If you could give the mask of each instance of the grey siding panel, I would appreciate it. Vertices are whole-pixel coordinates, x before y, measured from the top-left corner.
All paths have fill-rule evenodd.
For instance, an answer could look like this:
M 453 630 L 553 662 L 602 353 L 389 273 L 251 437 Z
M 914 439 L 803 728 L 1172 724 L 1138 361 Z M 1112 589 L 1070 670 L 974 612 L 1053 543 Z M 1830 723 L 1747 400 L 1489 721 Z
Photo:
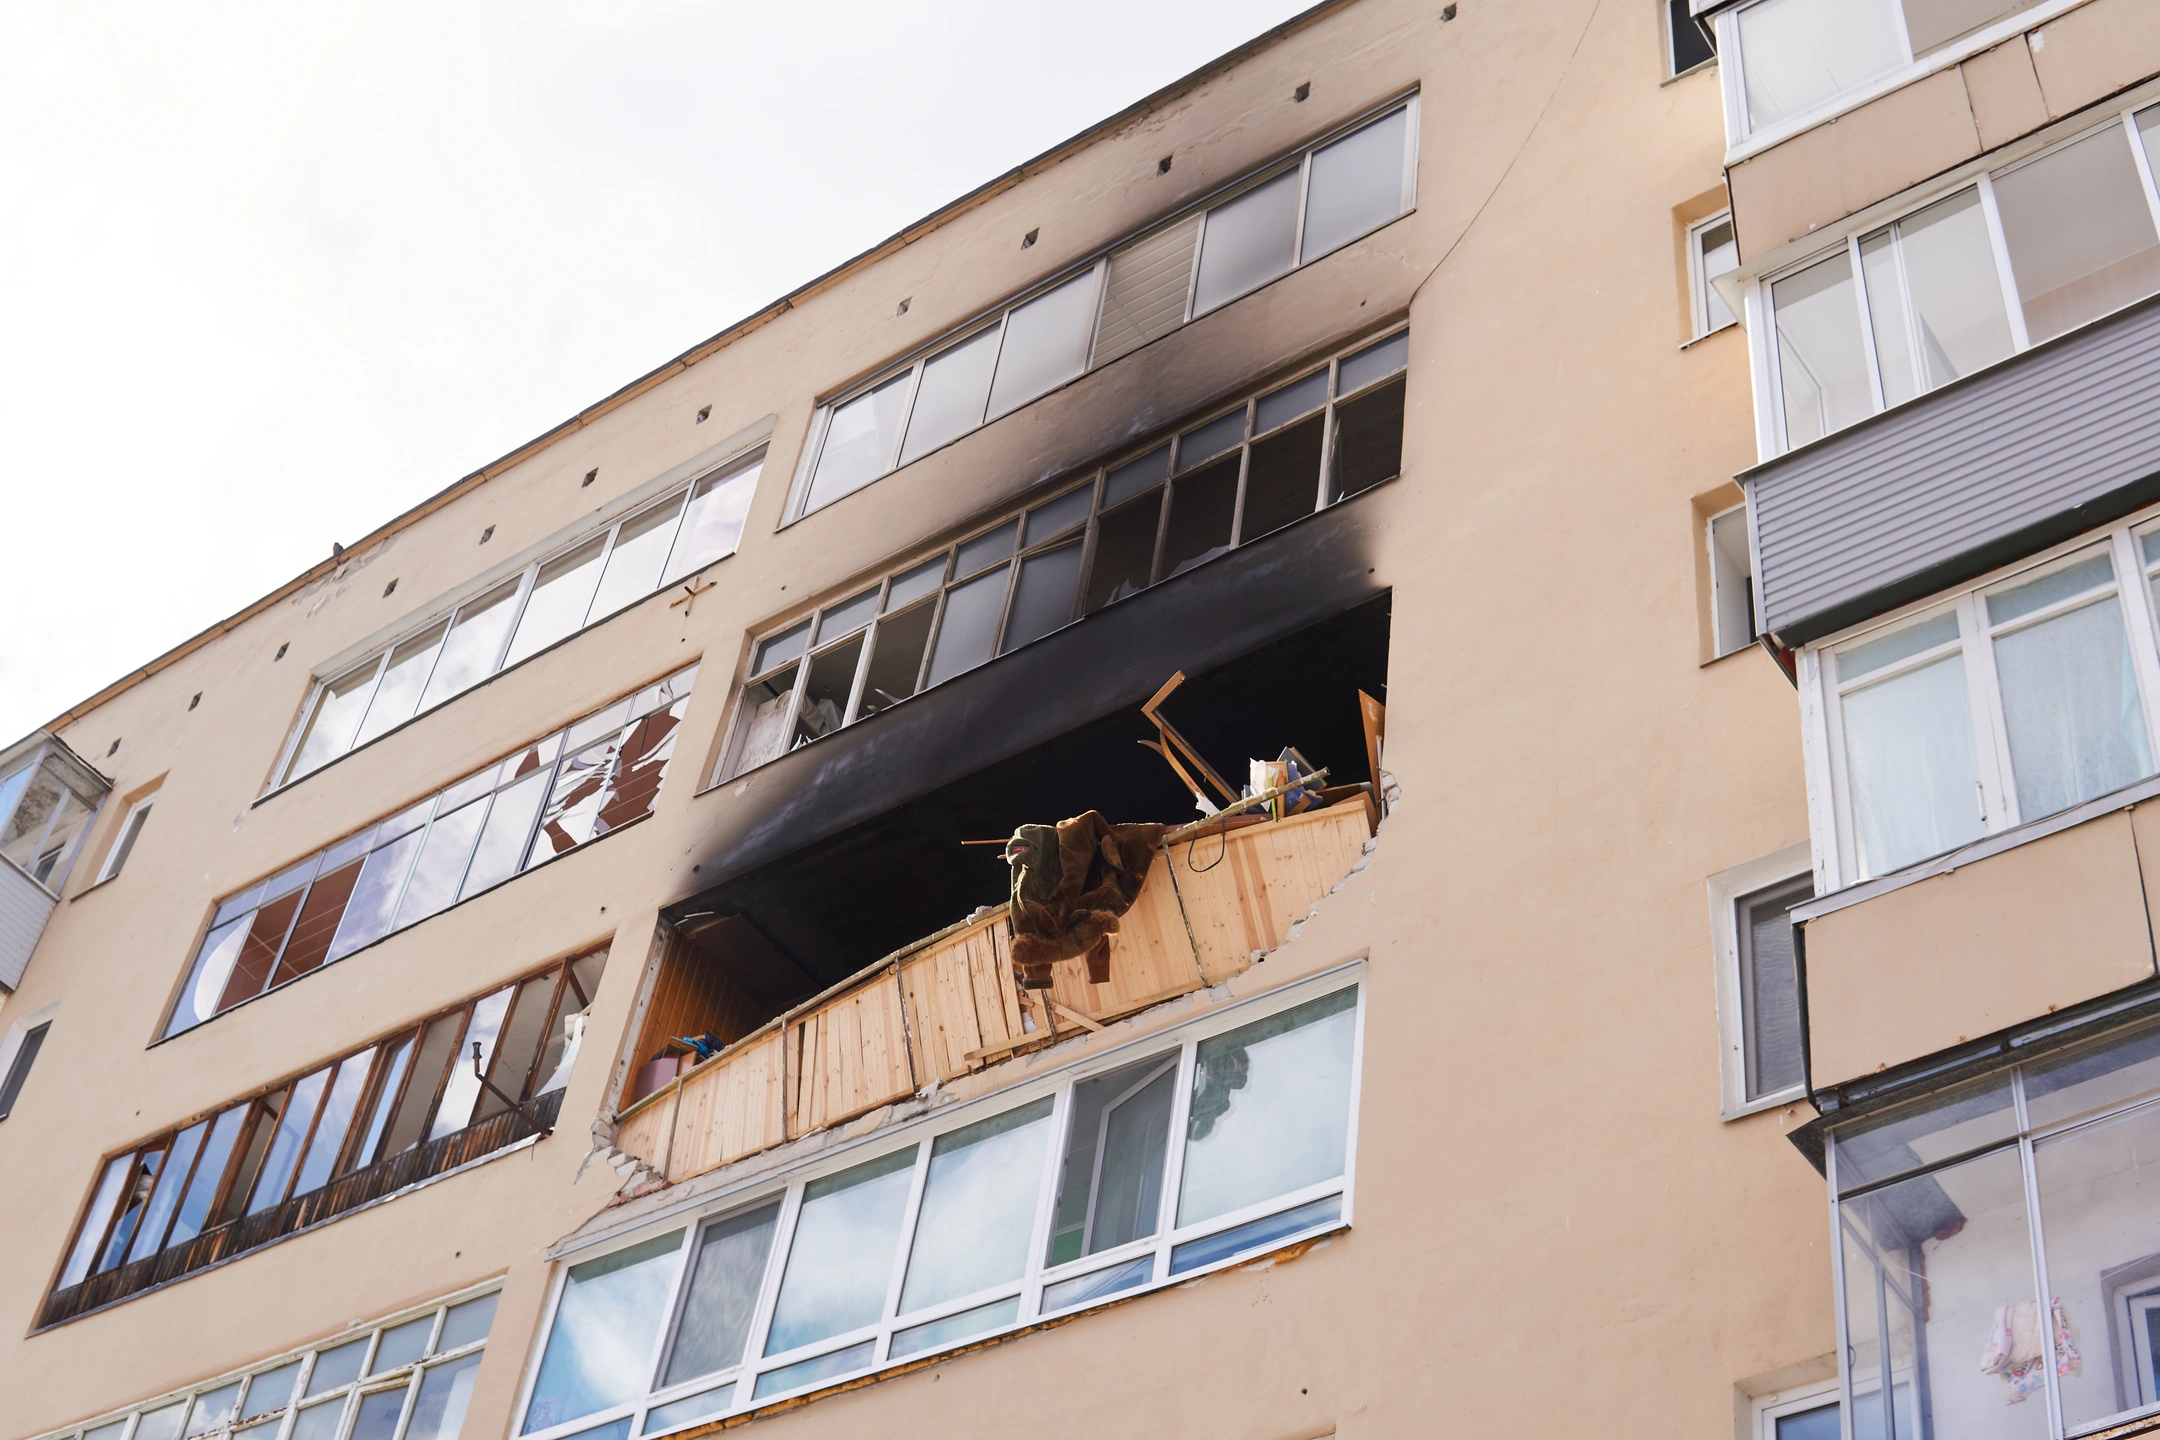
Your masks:
M 2000 550 L 2020 537 L 2045 537 L 2049 524 L 2160 475 L 2160 300 L 2150 300 L 1741 475 L 1755 515 L 1757 577 L 1765 628 L 1793 645 L 1910 599 L 1915 582 L 1949 585 L 2011 557 Z
M 10 862 L 0 859 L 0 986 L 11 991 L 18 987 L 46 922 L 57 902 L 53 896 Z

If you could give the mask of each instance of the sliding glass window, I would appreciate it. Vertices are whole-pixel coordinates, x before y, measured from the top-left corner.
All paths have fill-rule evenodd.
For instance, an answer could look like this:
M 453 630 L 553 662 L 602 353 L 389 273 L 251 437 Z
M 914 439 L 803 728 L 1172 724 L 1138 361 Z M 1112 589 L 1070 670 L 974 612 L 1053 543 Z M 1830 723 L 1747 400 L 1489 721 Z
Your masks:
M 693 665 L 525 747 L 391 817 L 350 836 L 218 904 L 164 1029 L 166 1039 L 248 1000 L 309 973 L 649 814 L 667 772 L 697 667 Z
M 1834 251 L 1773 277 L 1764 286 L 1775 342 L 1771 349 L 1776 431 L 1780 448 L 1808 443 L 2160 291 L 2160 191 L 2153 188 L 2154 156 L 2160 156 L 2160 107 L 2120 117 L 1996 172 L 1879 228 L 1849 237 Z
M 312 688 L 272 784 L 288 784 L 488 677 L 735 552 L 764 460 L 761 451 L 650 502 L 603 529 L 527 567 Z
M 878 580 L 756 639 L 719 779 L 731 778 L 1036 640 L 1080 618 L 1395 476 L 1401 467 L 1408 332 L 1402 330 L 1325 362 L 1089 472 L 1076 484 L 929 557 L 915 557 Z
M 925 353 L 819 406 L 789 515 L 793 518 L 825 506 L 989 421 L 1204 314 L 1397 219 L 1415 205 L 1417 99 L 1412 96 L 1289 159 L 1236 183 L 1220 194 L 934 343 Z
M 1360 1007 L 1358 985 L 1320 983 L 1126 1050 L 1014 1099 L 983 1101 L 902 1143 L 878 1144 L 715 1213 L 664 1223 L 652 1234 L 564 1267 L 523 1409 L 520 1434 L 548 1440 L 596 1432 L 654 1436 L 972 1342 L 1336 1229 L 1349 1221 Z

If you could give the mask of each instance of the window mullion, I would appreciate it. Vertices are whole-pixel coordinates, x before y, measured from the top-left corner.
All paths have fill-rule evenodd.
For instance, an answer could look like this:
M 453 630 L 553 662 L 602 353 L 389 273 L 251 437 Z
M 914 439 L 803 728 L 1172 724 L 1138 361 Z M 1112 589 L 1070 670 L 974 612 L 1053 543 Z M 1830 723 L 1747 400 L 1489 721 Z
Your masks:
M 2112 554 L 2118 580 L 2117 588 L 2146 726 L 2149 763 L 2160 754 L 2160 628 L 2156 628 L 2152 607 L 2152 588 L 2146 581 L 2137 539 L 2126 527 L 2110 534 Z
M 2002 709 L 1999 677 L 1994 664 L 1993 637 L 1989 629 L 1984 598 L 1976 590 L 1960 598 L 1957 606 L 1977 768 L 1985 833 L 1995 834 L 2020 824 L 2015 794 L 2015 767 L 2008 748 L 2007 731 Z
M 1180 326 L 1190 323 L 1193 318 L 1199 277 L 1203 260 L 1209 219 L 1214 207 L 1210 207 L 1202 210 L 1197 218 L 1193 253 L 1188 276 L 1188 289 L 1180 322 Z
M 1840 880 L 1860 878 L 1854 813 L 1842 724 L 1842 698 L 1839 694 L 1835 652 L 1817 651 L 1820 680 L 1819 690 L 1824 706 L 1824 727 L 1831 782 L 1831 802 L 1835 815 L 1835 828 L 1841 871 Z
M 2028 1237 L 2033 1279 L 2043 1341 L 2043 1373 L 2050 1435 L 2063 1436 L 2065 1427 L 2057 1365 L 2052 1291 L 2046 1261 L 2033 1142 L 2029 1133 L 2019 1136 L 2018 1151 L 2028 1222 Z M 2025 1129 L 2021 1074 L 2013 1071 L 2021 1129 Z
M 1094 302 L 1091 311 L 1091 325 L 1086 354 L 1080 373 L 1084 375 L 1094 369 L 1096 364 L 1096 349 L 1099 342 L 1103 311 L 1106 304 L 1110 264 L 1110 255 L 1106 252 L 1095 264 Z
M 2133 163 L 2138 172 L 2155 226 L 2156 233 L 2160 233 L 2160 188 L 2156 188 L 2156 180 L 2140 134 L 2134 111 L 2125 111 L 2122 120 L 2133 157 Z
M 1886 391 L 1882 379 L 1880 358 L 1877 353 L 1871 315 L 1872 298 L 1868 293 L 1858 235 L 1847 236 L 1846 246 L 1855 297 L 1861 347 L 1866 364 L 1873 400 L 1873 409 L 1878 412 L 1886 408 Z
M 748 1403 L 754 1390 L 758 1363 L 764 1354 L 780 1288 L 792 1250 L 805 1189 L 804 1182 L 798 1181 L 789 1186 L 783 1197 L 776 1223 L 776 1235 L 753 1315 L 746 1351 L 738 1371 L 737 1389 L 730 1409 L 741 1409 Z
M 1903 3 L 1898 0 L 1880 0 L 1891 13 L 1895 29 L 1905 62 L 1909 66 L 1915 59 Z
M 1990 175 L 1984 174 L 1978 178 L 1977 185 L 1998 279 L 2005 301 L 2005 310 L 2011 331 L 2014 351 L 2029 349 L 2030 341 L 2004 231 Z
M 894 1321 L 899 1313 L 903 1285 L 911 1258 L 922 1203 L 926 1190 L 930 1161 L 934 1146 L 934 1137 L 917 1142 L 917 1154 L 908 1202 L 903 1215 L 900 1237 L 888 1279 L 888 1288 L 881 1314 L 873 1355 L 873 1364 L 884 1364 Z
M 512 603 L 513 613 L 503 632 L 489 665 L 482 678 L 499 671 L 509 648 L 514 642 L 524 611 L 530 599 L 540 565 L 538 561 L 524 571 L 520 578 L 518 592 Z M 443 645 L 445 648 L 450 634 L 446 629 Z M 438 664 L 442 652 L 438 648 Z
M 677 1266 L 662 1313 L 669 1318 L 658 1329 L 653 1350 L 648 1358 L 642 1391 L 636 1398 L 640 1405 L 653 1392 L 661 1388 L 661 1367 L 678 1331 L 688 1282 L 701 1241 L 702 1221 L 694 1220 L 685 1227 L 684 1238 L 677 1251 Z
M 1245 412 L 1246 437 L 1239 450 L 1239 472 L 1233 504 L 1233 513 L 1230 534 L 1233 548 L 1243 543 L 1242 525 L 1246 507 L 1246 491 L 1249 478 L 1254 434 L 1256 427 L 1256 400 L 1247 401 Z
M 1177 1227 L 1177 1203 L 1181 1188 L 1192 1089 L 1197 1060 L 1197 1040 L 1187 1040 L 1181 1046 L 1167 1140 L 1170 1150 L 1164 1165 L 1163 1190 L 1159 1205 L 1155 1252 L 1155 1280 L 1167 1278 L 1172 1236 Z
M 1070 1125 L 1074 1087 L 1069 1081 L 1054 1093 L 1043 1172 L 1039 1180 L 1036 1212 L 1030 1231 L 1017 1320 L 1024 1324 L 1040 1314 L 1041 1275 L 1055 1222 L 1056 1205 L 1064 1157 L 1069 1144 L 1068 1129 Z

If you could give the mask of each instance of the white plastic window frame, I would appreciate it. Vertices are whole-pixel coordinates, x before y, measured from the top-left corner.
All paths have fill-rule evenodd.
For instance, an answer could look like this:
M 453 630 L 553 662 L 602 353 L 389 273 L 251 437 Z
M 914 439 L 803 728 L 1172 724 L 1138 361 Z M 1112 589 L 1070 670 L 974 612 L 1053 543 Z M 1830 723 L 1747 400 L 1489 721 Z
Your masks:
M 1179 224 L 1198 223 L 1180 326 L 1255 292 L 1249 289 L 1203 310 L 1196 308 L 1199 277 L 1205 254 L 1207 213 L 1294 169 L 1300 176 L 1292 266 L 1254 289 L 1260 289 L 1415 212 L 1419 138 L 1419 91 L 1395 96 L 1304 144 L 1293 157 L 1268 163 L 1150 225 L 1120 237 L 1090 256 L 954 327 L 901 360 L 818 402 L 791 487 L 783 524 L 789 524 L 880 481 L 924 456 L 901 461 L 923 368 L 944 353 L 994 328 L 1003 331 L 1012 312 L 1082 275 L 1094 275 L 1092 311 L 1085 359 L 1071 380 L 1096 369 L 1102 307 L 1112 254 Z M 1312 155 L 1400 111 L 1407 112 L 1402 194 L 1395 216 L 1322 252 L 1304 253 L 1304 233 Z M 850 402 L 900 377 L 906 377 L 906 396 L 882 470 L 856 488 L 814 507 L 810 503 L 814 479 L 834 413 Z M 997 414 L 990 414 L 986 388 L 985 418 L 924 454 L 933 454 L 983 425 L 1032 403 L 1039 395 Z M 993 387 L 997 356 L 990 361 Z
M 1810 843 L 1804 840 L 1713 875 L 1706 881 L 1713 944 L 1714 976 L 1720 1039 L 1721 1120 L 1730 1121 L 1805 1099 L 1806 1085 L 1802 1082 L 1752 1099 L 1747 1094 L 1747 1036 L 1738 903 L 1744 897 L 1780 883 L 1811 875 L 1812 857 Z
M 669 553 L 662 558 L 660 584 L 605 614 L 588 613 L 576 627 L 516 663 L 522 664 L 642 603 L 670 585 L 687 581 L 737 552 L 733 549 L 692 570 L 670 577 L 667 566 L 680 539 L 690 496 L 703 484 L 723 482 L 762 464 L 768 447 L 762 441 L 650 499 L 627 505 L 610 521 L 545 552 L 514 571 L 518 588 L 506 628 L 484 672 L 469 687 L 444 695 L 429 704 L 420 704 L 441 654 L 440 640 L 429 662 L 431 677 L 423 678 L 413 714 L 300 774 L 292 772 L 316 709 L 327 689 L 363 669 L 373 669 L 377 685 L 389 657 L 400 645 L 438 626 L 452 626 L 466 605 L 491 597 L 511 576 L 498 574 L 470 588 L 456 604 L 433 611 L 425 620 L 406 627 L 359 662 L 315 676 L 279 754 L 264 795 L 296 784 L 361 748 L 387 737 L 501 672 L 505 656 L 514 643 L 539 570 L 603 536 L 606 542 L 597 562 L 593 603 L 622 525 L 672 501 L 678 508 Z
M 570 1266 L 682 1229 L 674 1273 L 642 1374 L 658 1377 L 674 1338 L 698 1234 L 711 1221 L 781 1201 L 741 1362 L 530 1433 L 513 1429 L 519 1440 L 562 1440 L 628 1418 L 639 1436 L 648 1410 L 731 1383 L 736 1387 L 726 1406 L 685 1426 L 761 1409 L 900 1365 L 913 1364 L 1038 1324 L 1049 1315 L 1074 1314 L 1178 1285 L 1353 1224 L 1366 999 L 1365 964 L 1360 960 L 1229 1006 L 1187 1026 L 1125 1042 L 1055 1073 L 950 1109 L 902 1130 L 869 1138 L 780 1179 L 759 1179 L 703 1205 L 677 1210 L 572 1253 L 559 1255 L 513 1413 L 521 1424 L 532 1398 Z M 1342 1175 L 1186 1227 L 1175 1225 L 1198 1043 L 1321 998 L 1355 988 L 1344 1170 Z M 935 1138 L 1045 1098 L 1055 1097 L 1023 1278 L 902 1315 L 897 1312 Z M 1075 1085 L 1169 1050 L 1178 1056 L 1156 1234 L 1054 1266 L 1047 1263 Z M 769 1357 L 763 1354 L 806 1184 L 908 1148 L 916 1150 L 913 1179 L 881 1316 L 876 1323 Z M 1339 1195 L 1340 1217 L 1176 1273 L 1168 1272 L 1173 1248 Z M 1016 1296 L 1021 1300 L 1015 1320 L 897 1360 L 884 1359 L 894 1334 Z M 1057 1311 L 1039 1310 L 1045 1287 L 1152 1257 L 1153 1273 L 1146 1281 Z M 752 1398 L 761 1375 L 858 1346 L 875 1341 L 871 1365 L 823 1376 L 792 1389 Z
M 272 1373 L 297 1359 L 303 1362 L 283 1408 L 245 1421 L 235 1420 L 205 1432 L 209 1440 L 220 1440 L 229 1435 L 251 1440 L 288 1440 L 300 1412 L 333 1403 L 344 1411 L 336 1434 L 349 1434 L 357 1395 L 403 1386 L 408 1392 L 399 1420 L 399 1433 L 410 1422 L 414 1397 L 428 1370 L 484 1351 L 491 1335 L 439 1354 L 434 1351 L 450 1308 L 501 1291 L 499 1277 L 325 1339 L 216 1376 L 186 1388 L 165 1393 L 118 1411 L 36 1436 L 32 1440 L 136 1440 L 141 1418 L 237 1382 Z M 426 1350 L 420 1360 L 374 1375 L 368 1374 L 383 1333 L 429 1315 L 433 1321 Z M 307 1395 L 316 1358 L 357 1338 L 367 1341 L 359 1378 L 317 1396 Z M 246 1386 L 236 1398 L 236 1416 L 250 1404 Z M 116 1423 L 126 1428 L 107 1436 L 97 1436 L 97 1432 Z M 189 1416 L 184 1414 L 175 1432 L 186 1429 Z M 259 1428 L 274 1419 L 274 1429 Z
M 2160 189 L 2139 132 L 2136 115 L 2155 106 L 2148 96 L 2135 105 L 2110 111 L 2107 117 L 1990 168 L 1902 198 L 1894 211 L 1871 215 L 1864 224 L 1851 227 L 1839 239 L 1762 275 L 1747 288 L 1746 304 L 1751 316 L 1761 316 L 1762 325 L 1750 324 L 1755 374 L 1759 453 L 1766 460 L 1791 448 L 1784 406 L 1781 351 L 1777 341 L 1773 285 L 1845 251 L 1852 274 L 1860 346 L 1868 368 L 1871 415 L 1884 413 L 1887 405 L 1861 257 L 1862 242 L 1938 202 L 1971 188 L 1978 190 L 2012 341 L 2010 353 L 1983 370 L 2005 363 L 2032 347 L 1993 188 L 1994 179 L 2087 139 L 2113 125 L 2123 128 L 2156 230 L 2160 233 Z M 1932 392 L 1924 389 L 1900 404 L 1911 404 Z M 1830 430 L 1813 444 L 1843 432 Z
M 2043 0 L 1921 56 L 1913 56 L 1901 0 L 1879 0 L 1890 7 L 1904 56 L 1903 62 L 1826 100 L 1811 110 L 1787 117 L 1759 131 L 1751 131 L 1747 110 L 1744 73 L 1745 59 L 1739 39 L 1739 15 L 1753 5 L 1734 6 L 1716 16 L 1717 50 L 1723 68 L 1723 96 L 1728 150 L 1725 161 L 1727 167 L 1829 120 L 2027 32 L 2040 29 L 2062 15 L 2085 4 L 2089 0 Z
M 748 766 L 740 764 L 754 704 L 750 689 L 793 671 L 790 714 L 798 714 L 815 659 L 855 642 L 864 645 L 838 730 L 868 718 L 862 707 L 879 629 L 891 618 L 885 612 L 890 582 L 1083 490 L 1093 493 L 1086 521 L 1042 538 L 1021 532 L 1010 555 L 962 575 L 951 558 L 933 596 L 894 609 L 893 617 L 930 605 L 934 612 L 913 691 L 892 704 L 902 704 L 934 687 L 927 681 L 944 619 L 945 596 L 973 577 L 1007 564 L 1009 573 L 986 665 L 1003 657 L 1023 561 L 1081 540 L 1083 554 L 1070 617 L 1047 634 L 1099 611 L 1083 611 L 1096 558 L 1100 519 L 1125 501 L 1108 499 L 1108 476 L 1124 464 L 1169 449 L 1164 479 L 1155 485 L 1173 491 L 1178 479 L 1234 454 L 1239 457 L 1240 477 L 1231 551 L 1265 536 L 1244 536 L 1244 500 L 1252 447 L 1319 416 L 1324 422 L 1313 515 L 1344 502 L 1333 497 L 1339 408 L 1374 394 L 1407 374 L 1408 363 L 1343 391 L 1342 365 L 1409 334 L 1409 327 L 1398 322 L 1248 390 L 1233 403 L 1202 411 L 1139 445 L 1116 451 L 1108 460 L 1087 466 L 1080 484 L 1067 483 L 1031 505 L 1014 507 L 951 543 L 883 567 L 875 580 L 849 586 L 823 605 L 796 613 L 753 634 L 735 690 L 719 759 L 707 785 L 729 782 L 814 741 L 792 739 L 780 754 Z M 1326 376 L 1326 393 L 1317 407 L 1259 430 L 1259 403 L 1315 375 Z M 1184 468 L 1177 448 L 1186 438 L 1240 411 L 1247 415 L 1244 436 L 1232 447 Z M 877 609 L 864 625 L 828 636 L 820 634 L 825 612 L 858 599 L 872 589 L 878 592 Z M 755 668 L 763 646 L 800 625 L 809 625 L 810 642 L 791 658 Z M 1159 517 L 1155 568 L 1162 568 L 1167 520 Z M 1173 577 L 1167 574 L 1149 581 L 1148 589 Z
M 1726 586 L 1716 530 L 1719 523 L 1738 515 L 1744 522 L 1750 520 L 1745 501 L 1702 520 L 1702 539 L 1706 548 L 1711 590 L 1710 599 L 1713 652 L 1713 659 L 1721 659 L 1754 645 L 1756 633 L 1737 636 L 1728 635 L 1722 617 Z M 1751 569 L 1735 581 L 1745 592 L 1746 613 L 1751 617 L 1759 613 L 1754 592 L 1754 579 Z M 1748 524 L 1748 552 L 1751 558 L 1754 550 L 1752 527 Z
M 1732 213 L 1728 208 L 1689 225 L 1687 232 L 1687 253 L 1690 281 L 1691 321 L 1691 340 L 1700 340 L 1739 324 L 1737 314 L 1720 323 L 1711 324 L 1711 302 L 1718 298 L 1711 286 L 1711 276 L 1707 273 L 1704 241 L 1709 231 L 1718 226 L 1732 224 Z
M 2160 617 L 2155 610 L 2152 585 L 2160 578 L 2160 558 L 2148 564 L 2141 549 L 2144 536 L 2160 533 L 2160 507 L 2148 507 L 2125 522 L 2075 538 L 2001 568 L 1954 591 L 1923 600 L 1803 647 L 1797 661 L 1818 896 L 1878 876 L 1862 874 L 1857 857 L 1842 725 L 1841 694 L 1891 679 L 1955 652 L 1962 652 L 1984 837 L 2045 817 L 2020 815 L 1993 654 L 1994 639 L 2086 605 L 2110 591 L 2119 603 L 2151 755 L 2160 766 Z M 2104 550 L 2112 561 L 2114 580 L 2006 622 L 1991 624 L 1986 613 L 1986 596 L 2043 577 L 2045 572 L 2095 557 Z M 1836 650 L 1945 614 L 1957 615 L 1959 636 L 1843 683 L 1838 676 Z M 1898 868 L 1928 863 L 1925 856 Z
M 153 792 L 133 802 L 122 819 L 100 868 L 95 883 L 101 884 L 119 875 L 158 797 L 158 792 Z
M 1811 1384 L 1791 1386 L 1781 1391 L 1751 1398 L 1754 1419 L 1753 1440 L 1779 1440 L 1778 1425 L 1779 1420 L 1826 1408 L 1834 1409 L 1840 1406 L 1841 1387 L 1836 1379 Z
M 2160 1109 L 2160 1091 L 2149 1090 L 2041 1125 L 2031 1121 L 2026 1094 L 2026 1070 L 2083 1052 L 2096 1056 L 2150 1028 L 2133 1024 L 2093 1038 L 2090 1042 L 2034 1057 L 1987 1077 L 2008 1084 L 2015 1126 L 2015 1135 L 1856 1186 L 1841 1195 L 1837 1134 L 1833 1130 L 1825 1144 L 1824 1168 L 1832 1243 L 1829 1247 L 1840 1367 L 1839 1394 L 1844 1410 L 1844 1440 L 1853 1440 L 1854 1430 L 1849 1418 L 1859 1402 L 1879 1403 L 1879 1369 L 1855 1370 L 1855 1349 L 1848 1342 L 1849 1305 L 1843 1204 L 1982 1157 L 2008 1153 L 2017 1156 L 2023 1184 L 2023 1211 L 2031 1270 L 2025 1273 L 2036 1295 L 2059 1296 L 2048 1275 L 2047 1220 L 2034 1153 L 2050 1141 L 2080 1131 L 2096 1131 L 2125 1116 Z M 2050 1440 L 2063 1440 L 2067 1432 L 2056 1365 L 2044 1365 L 2046 1432 Z M 2160 1414 L 2160 1403 L 2132 1407 L 2076 1428 L 2079 1434 L 2107 1432 Z M 1924 1398 L 1915 1384 L 1910 1393 L 1913 1429 L 1898 1425 L 1898 1434 L 1920 1434 L 1917 1411 Z M 1892 1368 L 1892 1386 L 1911 1384 L 1915 1377 L 1909 1361 Z M 1924 1113 L 1940 1096 L 1899 1107 L 1909 1113 Z M 2121 1364 L 2120 1356 L 2110 1355 L 2110 1364 Z

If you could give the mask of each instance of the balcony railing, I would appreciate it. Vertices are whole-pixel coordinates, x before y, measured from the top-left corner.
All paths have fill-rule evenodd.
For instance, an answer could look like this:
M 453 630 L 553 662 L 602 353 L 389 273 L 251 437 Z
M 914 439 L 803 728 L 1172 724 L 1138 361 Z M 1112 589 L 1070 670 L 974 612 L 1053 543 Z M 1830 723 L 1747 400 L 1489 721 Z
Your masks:
M 1310 907 L 1356 867 L 1376 823 L 1369 799 L 1359 799 L 1275 821 L 1177 843 L 1161 856 L 1112 942 L 1109 983 L 1092 986 L 1078 961 L 1057 965 L 1047 1008 L 1022 998 L 1013 981 L 1004 906 L 908 946 L 750 1034 L 624 1112 L 615 1146 L 675 1182 L 907 1098 L 932 1082 L 947 1081 L 1229 978 L 1251 967 L 1254 955 L 1279 946 Z
M 187 1242 L 105 1272 L 50 1295 L 39 1314 L 38 1329 L 50 1327 L 179 1278 L 270 1245 L 553 1128 L 565 1091 L 558 1089 L 538 1097 L 526 1110 L 507 1110 L 468 1127 L 411 1148 L 265 1210 L 209 1229 Z

